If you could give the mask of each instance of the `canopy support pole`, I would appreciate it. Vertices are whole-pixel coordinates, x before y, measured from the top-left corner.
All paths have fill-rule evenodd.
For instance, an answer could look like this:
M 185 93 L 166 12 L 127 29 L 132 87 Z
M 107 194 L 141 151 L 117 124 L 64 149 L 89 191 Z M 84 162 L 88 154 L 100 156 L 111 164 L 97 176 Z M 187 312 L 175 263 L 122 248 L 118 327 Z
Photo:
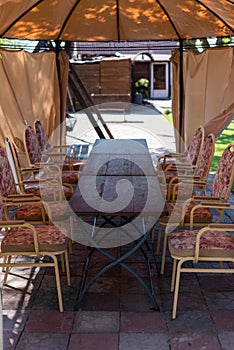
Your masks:
M 59 117 L 60 123 L 60 144 L 64 143 L 63 142 L 63 120 L 63 115 L 64 111 L 62 109 L 62 102 L 61 104 L 62 99 L 61 82 L 61 77 L 60 66 L 59 57 L 60 45 L 60 41 L 58 40 L 56 40 L 56 63 L 58 79 L 59 89 L 59 94 L 60 102 L 59 106 L 60 118 Z
M 183 151 L 182 149 L 183 127 L 184 129 L 183 123 L 184 105 L 184 83 L 183 78 L 184 80 L 183 73 L 183 39 L 180 39 L 179 44 L 180 44 L 179 48 L 180 52 L 180 62 L 179 60 L 180 65 L 179 88 L 179 137 L 180 135 L 179 142 L 179 152 Z

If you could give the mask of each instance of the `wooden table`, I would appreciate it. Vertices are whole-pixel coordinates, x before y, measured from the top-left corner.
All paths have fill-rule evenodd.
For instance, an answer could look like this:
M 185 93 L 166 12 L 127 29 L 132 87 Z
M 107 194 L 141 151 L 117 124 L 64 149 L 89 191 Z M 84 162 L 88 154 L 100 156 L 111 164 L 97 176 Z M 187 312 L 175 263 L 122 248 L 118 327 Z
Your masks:
M 110 139 L 108 140 L 97 140 L 83 169 L 76 189 L 69 203 L 72 209 L 76 214 L 82 227 L 84 235 L 84 244 L 90 246 L 85 265 L 76 308 L 77 309 L 86 292 L 95 281 L 104 273 L 118 264 L 128 270 L 142 285 L 150 297 L 156 310 L 158 308 L 153 289 L 150 263 L 147 250 L 150 246 L 145 247 L 152 228 L 163 209 L 164 201 L 148 149 L 146 140 L 128 140 Z M 149 286 L 143 281 L 139 275 L 123 261 L 138 250 L 145 256 L 149 278 Z M 110 259 L 110 263 L 98 272 L 90 281 L 86 283 L 89 265 L 94 249 Z M 108 248 L 119 247 L 123 245 L 128 245 L 130 249 L 117 258 L 108 252 Z

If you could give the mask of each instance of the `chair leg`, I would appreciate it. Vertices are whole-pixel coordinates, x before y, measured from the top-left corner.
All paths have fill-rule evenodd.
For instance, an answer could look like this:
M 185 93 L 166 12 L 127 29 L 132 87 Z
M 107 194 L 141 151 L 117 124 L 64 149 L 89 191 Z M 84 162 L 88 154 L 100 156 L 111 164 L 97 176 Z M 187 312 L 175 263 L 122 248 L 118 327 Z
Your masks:
M 223 261 L 220 261 L 219 264 L 221 269 L 223 269 L 224 268 Z
M 56 256 L 53 256 L 54 266 L 55 271 L 55 275 L 56 281 L 57 291 L 59 306 L 59 311 L 61 312 L 65 311 L 63 309 L 63 305 L 61 289 L 60 278 L 59 273 L 58 262 Z
M 68 255 L 68 251 L 66 250 L 64 254 L 65 256 L 66 273 L 67 277 L 67 283 L 69 287 L 71 285 L 70 274 L 69 262 Z
M 4 256 L 3 259 L 3 263 L 5 264 L 7 260 L 7 256 Z M 5 272 L 5 268 L 3 264 L 2 268 L 2 272 Z
M 74 243 L 74 224 L 73 219 L 71 216 L 69 219 L 69 225 L 70 235 L 68 245 L 69 249 L 69 253 L 72 254 L 72 243 Z
M 176 318 L 177 306 L 178 300 L 179 286 L 180 282 L 181 268 L 182 263 L 180 260 L 177 265 L 176 280 L 174 293 L 173 306 L 172 315 L 172 319 L 174 319 Z
M 8 265 L 5 270 L 4 278 L 3 283 L 4 286 L 7 282 L 7 278 L 9 273 L 10 268 Z M 6 258 L 4 262 L 8 264 L 10 264 L 11 260 L 11 255 L 8 256 L 3 258 Z
M 64 254 L 61 254 L 61 267 L 63 274 L 65 271 L 65 265 L 64 258 Z
M 163 225 L 161 224 L 160 224 L 158 232 L 157 243 L 156 251 L 156 255 L 159 255 L 160 253 L 161 239 L 162 229 Z
M 173 259 L 173 267 L 172 272 L 171 287 L 171 292 L 173 292 L 175 287 L 175 283 L 176 269 L 177 263 L 176 259 Z
M 154 226 L 151 232 L 151 242 L 154 243 L 155 231 L 155 226 Z
M 73 242 L 70 238 L 68 242 L 69 254 L 72 254 L 72 244 Z
M 165 266 L 166 253 L 167 245 L 168 235 L 165 231 L 164 233 L 164 237 L 163 246 L 162 256 L 161 269 L 161 273 L 163 276 L 164 272 Z

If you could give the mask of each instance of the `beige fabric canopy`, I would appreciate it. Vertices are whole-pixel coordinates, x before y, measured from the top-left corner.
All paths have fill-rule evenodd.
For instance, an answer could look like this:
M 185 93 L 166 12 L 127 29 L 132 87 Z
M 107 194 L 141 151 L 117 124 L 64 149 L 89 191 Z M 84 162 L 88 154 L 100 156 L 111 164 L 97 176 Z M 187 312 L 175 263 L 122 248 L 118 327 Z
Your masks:
M 184 39 L 209 37 L 214 36 L 221 37 L 234 35 L 234 2 L 227 0 L 93 0 L 65 0 L 61 1 L 45 0 L 0 0 L 0 37 L 7 38 L 19 38 L 36 40 L 73 41 L 99 41 L 180 40 L 180 44 Z M 185 130 L 185 140 L 188 144 L 196 124 L 206 123 L 206 130 L 215 129 L 217 135 L 232 113 L 232 86 L 233 68 L 231 62 L 232 50 L 219 52 L 207 50 L 204 54 L 196 56 L 189 52 L 184 53 L 183 57 L 184 71 L 184 91 L 185 97 L 183 123 L 181 130 L 181 112 L 179 102 L 180 63 L 177 54 L 173 56 L 173 110 L 177 131 Z M 47 132 L 56 125 L 60 100 L 63 108 L 64 104 L 65 90 L 61 90 L 59 95 L 58 87 L 55 76 L 55 56 L 52 69 L 48 71 L 48 76 L 36 69 L 38 81 L 43 82 L 43 89 L 34 94 L 32 87 L 28 82 L 24 84 L 27 94 L 21 97 L 19 84 L 21 72 L 16 80 L 15 65 L 12 69 L 13 78 L 11 77 L 5 90 L 9 89 L 9 95 L 1 98 L 1 114 L 9 119 L 9 114 L 17 116 L 22 119 L 30 119 L 33 114 L 47 120 Z M 5 68 L 0 72 L 1 78 L 6 74 L 10 76 L 11 66 L 7 64 L 6 53 L 0 69 Z M 29 73 L 21 60 L 19 67 L 22 72 L 22 82 L 26 77 L 33 80 L 33 70 Z M 15 100 L 18 105 L 18 112 L 10 103 Z M 226 58 L 228 61 L 229 77 L 226 68 Z M 9 132 L 13 133 L 13 124 L 9 127 Z M 65 81 L 68 75 L 61 74 Z M 32 66 L 33 58 L 27 62 Z M 63 88 L 67 85 L 61 84 Z M 54 100 L 52 105 L 52 96 Z
M 22 51 L 14 51 L 0 50 L 0 78 L 1 82 L 0 107 L 0 145 L 4 146 L 6 136 L 13 140 L 16 138 L 22 141 L 25 122 L 32 126 L 35 120 L 39 119 L 42 123 L 48 136 L 59 126 L 61 121 L 60 110 L 65 110 L 67 80 L 68 68 L 68 60 L 67 55 L 62 51 L 59 56 L 61 77 L 61 91 L 57 72 L 56 61 L 56 56 L 54 52 L 45 52 L 36 54 L 32 54 Z M 59 142 L 59 137 L 58 133 L 53 140 L 55 143 Z M 63 112 L 62 121 L 65 117 Z
M 22 51 L 12 51 L 0 50 L 0 76 L 2 87 L 0 97 L 0 114 L 1 118 L 0 131 L 0 144 L 4 147 L 5 137 L 23 139 L 23 129 L 25 121 L 32 126 L 36 119 L 40 119 L 49 137 L 60 123 L 60 110 L 63 110 L 62 121 L 64 117 L 68 71 L 68 58 L 64 51 L 59 53 L 60 70 L 60 83 L 57 75 L 56 56 L 54 52 L 47 52 L 32 54 Z M 194 131 L 200 125 L 204 125 L 207 133 L 213 131 L 217 137 L 234 115 L 234 101 L 233 97 L 234 85 L 234 47 L 208 49 L 200 54 L 195 54 L 189 51 L 183 52 L 184 68 L 184 134 L 185 144 L 189 144 Z M 179 52 L 175 51 L 172 56 L 173 72 L 173 114 L 175 128 L 179 130 L 179 63 Z M 57 134 L 54 143 L 60 141 Z
M 184 127 L 183 129 L 185 144 L 188 145 L 194 132 L 199 125 L 203 125 L 207 134 L 212 131 L 217 137 L 234 116 L 234 47 L 224 47 L 222 48 L 216 48 L 208 49 L 198 55 L 190 51 L 183 52 L 184 100 L 184 112 L 183 121 Z M 179 89 L 179 51 L 173 53 L 171 60 L 173 64 L 173 117 L 178 131 L 179 109 L 179 97 L 178 93 Z
M 136 40 L 173 40 L 214 36 L 228 36 L 234 34 L 234 6 L 233 1 L 219 0 L 125 0 L 64 0 L 60 1 L 44 0 L 0 0 L 0 37 L 32 39 L 39 40 L 91 41 Z

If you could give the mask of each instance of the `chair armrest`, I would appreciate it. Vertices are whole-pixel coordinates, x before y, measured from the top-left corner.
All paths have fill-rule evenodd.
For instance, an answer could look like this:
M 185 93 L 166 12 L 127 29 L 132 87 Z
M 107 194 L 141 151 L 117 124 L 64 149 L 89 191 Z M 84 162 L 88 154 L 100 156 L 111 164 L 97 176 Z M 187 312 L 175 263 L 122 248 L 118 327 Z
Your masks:
M 208 201 L 217 201 L 221 200 L 217 197 L 209 196 L 194 196 L 193 198 L 194 200 L 198 200 L 203 201 L 201 200 Z
M 0 221 L 0 227 L 18 226 L 21 225 L 25 224 L 25 221 L 23 220 L 3 220 L 5 221 Z
M 234 231 L 234 224 L 218 224 L 214 223 L 207 226 L 211 229 L 217 229 Z
M 209 202 L 201 202 L 201 205 L 204 206 L 212 208 L 216 208 L 225 209 L 230 207 L 230 204 L 228 203 L 217 202 L 209 201 L 211 202 L 207 201 Z
M 24 193 L 21 197 L 19 194 L 19 196 L 7 198 L 5 197 L 3 200 L 3 204 L 7 206 L 12 206 L 14 204 L 24 204 L 29 203 L 41 202 L 41 198 L 40 197 L 32 196 L 25 196 Z
M 26 198 L 34 197 L 34 195 L 29 193 L 26 193 L 22 194 L 11 194 L 6 197 L 4 197 L 4 199 L 13 198 L 11 199 L 18 198 L 24 198 L 28 197 Z
M 40 171 L 40 167 L 36 167 L 32 166 L 33 167 L 23 168 L 19 169 L 23 172 L 39 172 Z

